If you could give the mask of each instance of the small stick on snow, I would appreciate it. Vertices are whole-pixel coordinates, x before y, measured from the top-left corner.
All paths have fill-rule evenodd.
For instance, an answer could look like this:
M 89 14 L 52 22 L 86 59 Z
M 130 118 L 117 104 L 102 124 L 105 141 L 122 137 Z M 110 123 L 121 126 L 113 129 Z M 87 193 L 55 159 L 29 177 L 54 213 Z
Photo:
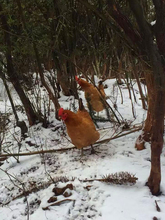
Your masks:
M 63 199 L 65 200 L 61 200 L 51 204 L 48 206 L 41 208 L 44 210 L 49 210 L 49 207 L 52 206 L 57 206 L 63 204 L 63 203 L 72 201 L 75 202 L 75 200 L 73 199 Z
M 155 199 L 156 209 L 158 212 L 161 212 L 161 210 L 156 200 Z

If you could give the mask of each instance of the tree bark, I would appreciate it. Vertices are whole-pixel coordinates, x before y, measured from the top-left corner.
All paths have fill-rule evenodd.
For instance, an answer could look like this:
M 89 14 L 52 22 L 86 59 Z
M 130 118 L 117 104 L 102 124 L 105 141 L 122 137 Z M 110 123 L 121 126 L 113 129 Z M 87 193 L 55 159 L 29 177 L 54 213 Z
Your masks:
M 41 80 L 43 86 L 44 86 L 48 93 L 50 100 L 52 100 L 53 103 L 55 108 L 56 114 L 55 114 L 57 119 L 58 119 L 57 114 L 58 111 L 60 107 L 60 105 L 58 101 L 58 100 L 57 96 L 56 98 L 51 89 L 45 80 L 44 73 L 43 75 L 43 70 L 41 64 L 39 54 L 36 46 L 34 42 L 33 45 L 33 46 L 36 57 L 38 67 L 39 73 Z
M 53 93 L 51 89 L 45 80 L 45 79 L 41 63 L 39 54 L 35 41 L 34 43 L 32 39 L 33 45 L 33 47 L 35 54 L 38 67 L 38 70 L 40 77 L 42 85 L 44 86 L 48 93 L 50 100 L 52 100 L 53 103 L 55 108 L 56 113 L 55 114 L 57 119 L 58 119 L 57 114 L 57 112 L 60 107 L 60 105 L 57 98 Z M 19 11 L 19 12 L 23 26 L 24 29 L 28 34 L 31 39 L 31 36 L 28 31 L 27 28 L 23 13 L 21 4 L 20 0 L 16 0 L 17 2 L 18 7 Z M 46 126 L 46 125 L 47 124 L 43 125 Z
M 155 103 L 156 98 L 155 94 L 154 77 L 152 73 L 151 72 L 151 68 L 149 71 L 148 67 L 145 67 L 144 73 L 147 87 L 148 95 L 148 100 L 147 98 L 148 104 L 147 117 L 145 121 L 144 126 L 142 130 L 142 132 L 137 139 L 135 145 L 135 147 L 137 150 L 141 150 L 145 149 L 145 142 L 150 142 L 151 140 L 151 135 L 153 124 L 153 111 Z
M 143 137 L 144 141 L 148 142 L 151 141 L 151 132 L 153 124 L 153 117 L 152 117 L 154 105 L 155 105 L 155 94 L 154 81 L 153 74 L 150 74 L 152 73 L 146 70 L 145 71 L 145 76 L 146 82 L 148 93 L 148 106 L 147 117 L 145 121 L 145 124 L 143 130 Z
M 142 106 L 144 110 L 147 110 L 147 106 L 143 92 L 139 77 L 139 76 L 136 65 L 135 64 L 132 58 L 131 61 L 133 65 L 133 69 L 132 70 L 137 83 L 141 99 L 142 103 Z
M 19 96 L 22 102 L 26 112 L 30 126 L 35 124 L 38 121 L 42 119 L 37 115 L 37 114 L 32 106 L 31 102 L 30 101 L 26 95 L 19 82 L 19 78 L 17 74 L 14 69 L 12 58 L 11 45 L 10 35 L 10 31 L 5 14 L 3 13 L 3 9 L 1 3 L 0 6 L 0 17 L 3 29 L 4 29 L 4 41 L 6 45 L 6 51 L 7 69 L 7 73 L 12 84 L 13 84 L 14 88 Z
M 150 107 L 153 106 L 153 108 L 149 114 L 147 120 L 151 123 L 147 129 L 147 122 L 146 125 L 146 129 L 150 130 L 151 138 L 151 170 L 149 178 L 147 183 L 153 195 L 157 195 L 159 193 L 160 189 L 161 174 L 160 157 L 163 145 L 164 114 L 164 86 L 165 82 L 164 75 L 164 71 L 165 67 L 164 62 L 161 56 L 163 52 L 160 42 L 162 42 L 165 32 L 164 30 L 162 34 L 161 28 L 162 16 L 164 19 L 164 14 L 160 12 L 160 17 L 158 17 L 159 11 L 158 11 L 157 15 L 159 23 L 158 22 L 160 28 L 157 28 L 157 44 L 154 43 L 154 37 L 150 24 L 146 20 L 143 13 L 143 10 L 138 0 L 128 0 L 130 8 L 133 13 L 139 27 L 139 30 L 132 25 L 127 17 L 121 13 L 120 9 L 114 0 L 110 1 L 107 1 L 109 12 L 110 14 L 120 27 L 122 28 L 126 35 L 132 41 L 133 47 L 136 51 L 143 59 L 146 62 L 151 66 L 153 77 L 154 93 L 150 95 L 154 102 L 150 103 Z M 153 0 L 155 7 L 160 9 L 161 6 L 165 6 L 165 1 L 161 0 L 157 1 Z M 93 6 L 89 7 L 87 2 L 86 6 L 94 11 Z M 165 7 L 163 7 L 163 13 Z M 163 48 L 165 48 L 164 45 L 163 43 Z M 165 25 L 164 24 L 163 29 L 164 29 Z
M 13 99 L 9 90 L 7 83 L 3 74 L 3 72 L 2 74 L 0 70 L 0 74 L 4 84 L 6 91 L 8 95 L 8 97 L 10 101 L 13 112 L 15 117 L 16 123 L 16 124 L 21 130 L 21 134 L 22 138 L 26 138 L 27 137 L 26 133 L 28 132 L 28 129 L 25 122 L 24 121 L 20 121 L 14 105 Z
M 141 36 L 143 36 L 145 48 L 146 48 L 146 54 L 150 61 L 151 67 L 153 72 L 154 94 L 152 98 L 154 101 L 154 105 L 150 116 L 151 116 L 152 125 L 151 132 L 151 169 L 149 178 L 147 183 L 153 195 L 157 195 L 160 193 L 161 171 L 160 156 L 162 151 L 163 143 L 164 120 L 164 107 L 165 97 L 164 99 L 165 91 L 164 87 L 165 81 L 165 76 L 161 54 L 159 50 L 159 46 L 153 42 L 154 37 L 152 33 L 149 25 L 144 17 L 142 8 L 138 0 L 133 0 L 135 1 L 128 0 L 130 7 L 133 12 L 136 19 L 141 32 Z
M 153 117 L 151 143 L 151 168 L 150 175 L 148 179 L 147 185 L 148 185 L 153 195 L 159 195 L 160 193 L 161 172 L 160 160 L 160 156 L 162 152 L 163 142 L 164 122 L 164 112 L 162 111 L 160 111 L 160 109 L 164 109 L 164 101 L 165 103 L 164 96 L 164 91 L 160 89 L 159 89 L 156 91 L 154 111 Z

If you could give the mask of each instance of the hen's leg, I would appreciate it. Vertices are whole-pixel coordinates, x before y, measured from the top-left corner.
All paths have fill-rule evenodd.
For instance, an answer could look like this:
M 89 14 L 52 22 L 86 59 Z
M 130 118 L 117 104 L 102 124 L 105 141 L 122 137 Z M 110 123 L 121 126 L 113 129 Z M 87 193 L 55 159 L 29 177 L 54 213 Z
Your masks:
M 96 152 L 91 144 L 91 154 L 95 154 Z
M 95 154 L 98 155 L 96 154 L 101 152 L 95 150 L 93 147 L 93 145 L 91 145 L 91 154 Z
M 85 155 L 83 153 L 83 148 L 81 148 L 81 156 Z

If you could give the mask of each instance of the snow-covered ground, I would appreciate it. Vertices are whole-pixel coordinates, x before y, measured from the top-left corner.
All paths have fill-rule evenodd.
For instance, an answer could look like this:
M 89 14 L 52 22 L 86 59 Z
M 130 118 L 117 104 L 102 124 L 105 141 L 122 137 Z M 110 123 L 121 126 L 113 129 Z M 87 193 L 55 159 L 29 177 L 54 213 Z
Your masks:
M 162 169 L 161 196 L 157 197 L 152 195 L 145 184 L 150 172 L 150 147 L 148 143 L 144 151 L 137 151 L 134 147 L 136 139 L 140 133 L 140 131 L 132 133 L 99 145 L 95 147 L 97 154 L 90 154 L 90 148 L 85 149 L 83 158 L 78 149 L 35 155 L 21 156 L 17 164 L 17 157 L 9 157 L 0 168 L 0 220 L 24 220 L 28 219 L 33 220 L 91 220 L 143 220 L 160 219 L 165 219 L 165 154 L 164 149 L 161 157 Z M 10 120 L 3 144 L 4 152 L 17 153 L 20 146 L 20 152 L 32 152 L 42 150 L 48 150 L 72 147 L 63 124 L 54 118 L 54 112 L 51 112 L 50 119 L 51 124 L 48 128 L 44 128 L 39 124 L 29 128 L 29 137 L 21 142 L 19 129 L 12 126 L 14 122 L 12 114 Z M 146 117 L 146 112 L 142 109 L 140 97 L 136 83 L 133 86 L 136 97 L 137 103 L 133 100 L 134 113 L 137 118 L 133 118 L 132 107 L 127 88 L 125 84 L 121 85 L 121 89 L 123 97 L 123 102 L 121 105 L 121 94 L 115 80 L 107 80 L 103 83 L 108 87 L 104 90 L 109 97 L 108 101 L 110 105 L 116 104 L 118 111 L 116 115 L 131 124 L 131 127 L 140 125 Z M 97 181 L 107 175 L 118 172 L 128 172 L 138 178 L 135 184 L 130 184 L 120 185 Z M 101 136 L 101 140 L 111 137 L 122 131 L 122 128 L 109 122 L 99 123 L 99 131 Z M 61 96 L 60 103 L 63 108 L 72 108 L 75 102 L 76 108 L 78 103 L 73 97 L 67 97 Z M 11 108 L 6 96 L 2 95 L 0 102 L 0 112 L 11 112 Z M 47 200 L 55 198 L 55 194 L 52 189 L 67 187 L 64 194 L 57 195 L 56 200 L 50 204 Z M 83 92 L 80 90 L 80 96 L 86 105 Z M 104 111 L 99 115 L 106 117 L 106 112 Z M 19 112 L 19 117 L 24 118 L 23 113 Z M 157 211 L 156 204 L 160 207 L 160 212 Z M 84 180 L 96 179 L 93 181 L 84 181 Z M 15 102 L 18 98 L 15 96 Z M 54 202 L 56 204 L 51 206 Z

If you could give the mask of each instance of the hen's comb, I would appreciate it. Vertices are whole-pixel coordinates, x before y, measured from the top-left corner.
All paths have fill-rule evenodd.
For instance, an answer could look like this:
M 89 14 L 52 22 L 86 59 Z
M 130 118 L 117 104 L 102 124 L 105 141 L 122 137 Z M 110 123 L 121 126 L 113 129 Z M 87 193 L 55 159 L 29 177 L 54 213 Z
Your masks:
M 75 78 L 77 82 L 79 79 L 76 75 Z
M 58 112 L 58 116 L 62 116 L 64 109 L 62 108 L 60 108 Z

